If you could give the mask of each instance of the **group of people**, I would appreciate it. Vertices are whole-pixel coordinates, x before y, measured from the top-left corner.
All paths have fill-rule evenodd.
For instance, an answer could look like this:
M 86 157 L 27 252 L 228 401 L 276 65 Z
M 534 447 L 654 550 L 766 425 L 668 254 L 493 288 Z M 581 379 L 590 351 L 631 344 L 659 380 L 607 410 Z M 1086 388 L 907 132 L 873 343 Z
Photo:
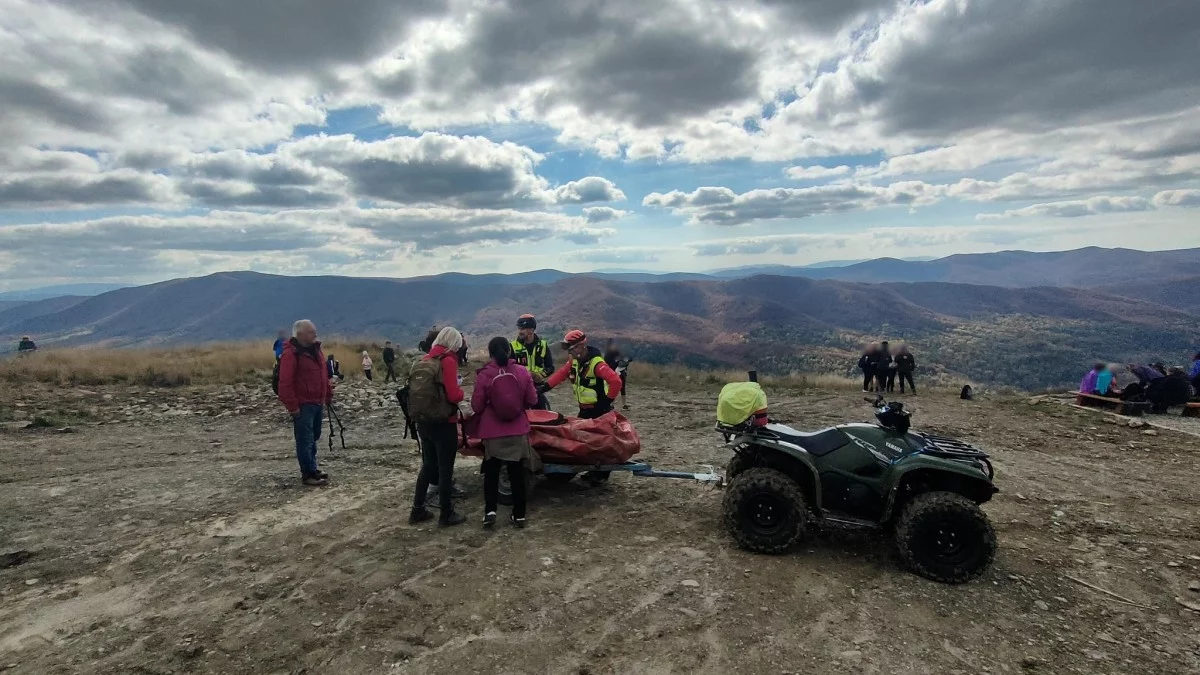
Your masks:
M 891 392 L 895 390 L 897 380 L 899 380 L 900 393 L 906 393 L 906 382 L 912 394 L 917 394 L 913 376 L 916 366 L 915 359 L 907 345 L 901 345 L 893 356 L 888 340 L 877 343 L 871 343 L 866 346 L 858 362 L 858 366 L 863 376 L 863 392 Z
M 1146 401 L 1150 403 L 1152 412 L 1162 413 L 1172 406 L 1181 405 L 1200 395 L 1200 351 L 1193 356 L 1190 368 L 1186 370 L 1180 367 L 1167 367 L 1161 361 L 1146 365 L 1128 364 L 1123 368 L 1137 380 L 1123 387 L 1118 386 L 1113 367 L 1106 363 L 1097 363 L 1084 376 L 1079 385 L 1080 393 L 1116 398 L 1126 401 Z
M 385 371 L 383 382 L 385 383 L 398 381 L 396 370 L 396 364 L 397 358 L 396 351 L 391 341 L 389 340 L 384 343 L 382 354 L 382 360 L 384 365 Z M 373 362 L 368 351 L 363 350 L 361 354 L 361 363 L 364 376 L 368 381 L 373 381 Z
M 469 406 L 459 372 L 465 342 L 461 333 L 453 327 L 442 328 L 421 342 L 424 356 L 413 365 L 408 382 L 408 410 L 415 421 L 422 454 L 409 520 L 413 524 L 432 519 L 431 492 L 435 485 L 440 528 L 463 524 L 467 519 L 454 509 L 453 469 L 459 446 L 459 424 L 470 423 L 473 435 L 484 442 L 484 528 L 496 525 L 500 471 L 508 471 L 514 497 L 510 522 L 520 529 L 526 523 L 525 468 L 538 461 L 529 442 L 530 425 L 525 410 L 549 407 L 546 392 L 570 382 L 580 418 L 597 418 L 613 410 L 617 397 L 624 395 L 628 362 L 610 339 L 606 353 L 590 345 L 582 330 L 568 330 L 561 343 L 569 358 L 556 370 L 548 341 L 538 335 L 536 317 L 526 314 L 518 318 L 516 340 L 498 336 L 488 341 L 488 362 L 477 371 Z M 304 486 L 326 486 L 330 477 L 317 466 L 316 447 L 321 434 L 324 407 L 331 404 L 340 375 L 335 377 L 328 364 L 337 362 L 323 353 L 314 323 L 305 319 L 294 323 L 292 338 L 276 345 L 279 370 L 278 398 L 293 419 L 296 453 Z

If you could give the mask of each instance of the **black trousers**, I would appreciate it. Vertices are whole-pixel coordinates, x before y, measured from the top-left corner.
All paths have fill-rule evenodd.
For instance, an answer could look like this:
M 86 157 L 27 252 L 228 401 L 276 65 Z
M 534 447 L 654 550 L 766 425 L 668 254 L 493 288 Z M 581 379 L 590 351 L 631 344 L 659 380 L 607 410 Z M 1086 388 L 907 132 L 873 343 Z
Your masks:
M 500 473 L 502 466 L 507 470 L 512 491 L 513 500 L 512 513 L 513 517 L 520 519 L 526 516 L 526 481 L 524 464 L 520 461 L 505 461 L 494 458 L 490 458 L 483 461 L 485 513 L 497 511 Z
M 863 389 L 867 391 L 873 390 L 873 386 L 875 378 L 874 372 L 870 371 L 863 371 Z
M 385 366 L 386 370 L 384 382 L 386 383 L 390 381 L 394 382 L 398 381 L 398 379 L 395 370 L 395 366 L 394 362 L 385 362 Z
M 589 408 L 581 408 L 578 414 L 578 418 L 583 419 L 596 419 L 613 410 L 612 401 L 601 403 Z
M 886 391 L 891 392 L 895 390 L 895 383 L 897 374 L 895 370 L 889 370 L 886 375 Z
M 364 374 L 367 380 L 373 380 L 372 370 L 370 369 L 364 369 Z
M 916 394 L 916 388 L 913 379 L 912 373 L 908 372 L 898 372 L 899 380 L 900 393 L 905 393 L 905 381 L 907 381 L 912 392 Z
M 888 376 L 886 372 L 877 372 L 875 377 L 876 379 L 876 392 L 887 392 L 887 384 Z
M 458 424 L 446 422 L 444 423 L 418 423 L 417 428 L 421 443 L 422 457 L 422 465 L 417 478 L 413 500 L 413 508 L 424 508 L 426 501 L 426 494 L 431 484 L 437 483 L 441 518 L 446 519 L 452 511 L 451 493 L 453 486 L 453 470 L 458 448 Z

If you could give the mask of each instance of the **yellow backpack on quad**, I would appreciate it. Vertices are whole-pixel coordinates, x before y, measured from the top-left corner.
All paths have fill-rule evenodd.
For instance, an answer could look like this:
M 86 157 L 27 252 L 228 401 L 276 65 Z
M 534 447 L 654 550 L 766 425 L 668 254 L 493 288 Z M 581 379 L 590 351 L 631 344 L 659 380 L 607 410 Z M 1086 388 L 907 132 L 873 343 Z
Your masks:
M 757 382 L 734 382 L 724 386 L 719 395 L 717 407 L 717 418 L 719 423 L 729 426 L 738 426 L 748 421 L 757 413 L 765 414 L 768 405 L 765 393 Z

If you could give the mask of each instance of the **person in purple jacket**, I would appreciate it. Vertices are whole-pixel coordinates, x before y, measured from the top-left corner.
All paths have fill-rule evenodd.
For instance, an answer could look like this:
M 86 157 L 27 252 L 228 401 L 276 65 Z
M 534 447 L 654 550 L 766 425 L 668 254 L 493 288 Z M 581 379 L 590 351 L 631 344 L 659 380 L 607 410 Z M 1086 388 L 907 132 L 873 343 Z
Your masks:
M 483 525 L 485 529 L 492 529 L 496 523 L 500 469 L 506 467 L 512 488 L 513 504 L 510 520 L 515 527 L 524 528 L 526 523 L 526 495 L 525 466 L 534 456 L 529 441 L 530 423 L 523 411 L 535 408 L 538 402 L 538 394 L 531 375 L 525 367 L 512 360 L 512 346 L 506 337 L 495 337 L 488 344 L 489 362 L 477 372 L 471 403 L 471 407 L 477 418 L 477 435 L 484 443 L 485 457 L 483 464 L 485 509 Z M 504 385 L 496 384 L 498 377 L 505 377 Z
M 1106 365 L 1102 363 L 1097 363 L 1083 378 L 1080 383 L 1078 391 L 1083 394 L 1096 394 L 1098 380 L 1100 373 L 1106 369 Z

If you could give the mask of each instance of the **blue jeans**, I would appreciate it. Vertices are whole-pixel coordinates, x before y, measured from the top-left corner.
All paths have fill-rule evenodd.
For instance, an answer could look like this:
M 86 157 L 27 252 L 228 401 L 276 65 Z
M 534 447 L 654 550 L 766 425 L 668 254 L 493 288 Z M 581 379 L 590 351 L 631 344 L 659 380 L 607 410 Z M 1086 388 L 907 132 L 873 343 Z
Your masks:
M 320 438 L 324 419 L 324 410 L 322 405 L 312 404 L 302 404 L 298 415 L 293 418 L 294 433 L 296 445 L 296 454 L 300 469 L 303 477 L 315 476 L 318 470 L 316 455 L 317 449 L 317 442 Z

